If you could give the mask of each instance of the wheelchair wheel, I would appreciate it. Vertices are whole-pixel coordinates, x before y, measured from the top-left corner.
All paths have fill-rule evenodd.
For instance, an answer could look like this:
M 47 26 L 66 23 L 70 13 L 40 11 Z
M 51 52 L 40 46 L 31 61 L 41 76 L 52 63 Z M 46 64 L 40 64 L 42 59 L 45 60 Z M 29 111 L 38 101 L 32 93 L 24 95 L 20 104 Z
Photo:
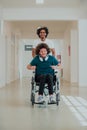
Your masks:
M 57 78 L 56 85 L 56 104 L 59 105 L 60 97 L 59 84 L 59 82 Z
M 32 92 L 31 97 L 32 106 L 34 106 L 35 100 L 35 96 Z
M 56 96 L 56 104 L 59 105 L 59 93 L 57 93 Z
M 34 77 L 32 77 L 31 86 L 31 98 L 32 106 L 33 106 L 35 102 L 35 98 L 34 89 Z

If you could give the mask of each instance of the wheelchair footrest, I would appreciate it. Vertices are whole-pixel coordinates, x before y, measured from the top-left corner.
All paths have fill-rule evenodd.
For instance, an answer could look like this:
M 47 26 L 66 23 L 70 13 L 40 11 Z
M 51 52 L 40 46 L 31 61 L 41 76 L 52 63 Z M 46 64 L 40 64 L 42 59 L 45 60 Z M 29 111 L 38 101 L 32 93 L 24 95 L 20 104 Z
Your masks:
M 34 102 L 34 104 L 45 104 L 47 102 L 44 101 L 42 102 Z
M 48 105 L 57 104 L 57 102 L 52 102 L 48 103 L 50 102 L 46 103 L 44 100 L 43 102 L 39 103 L 41 102 L 34 102 L 34 104 L 38 104 L 42 105 L 47 104 Z
M 48 103 L 48 105 L 56 104 L 56 102 L 54 103 Z

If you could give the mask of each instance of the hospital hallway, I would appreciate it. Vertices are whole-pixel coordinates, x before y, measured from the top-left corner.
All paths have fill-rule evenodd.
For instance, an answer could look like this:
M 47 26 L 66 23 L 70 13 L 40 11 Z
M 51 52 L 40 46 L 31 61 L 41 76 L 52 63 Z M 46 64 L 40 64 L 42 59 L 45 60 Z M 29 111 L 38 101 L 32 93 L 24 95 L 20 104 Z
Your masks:
M 67 82 L 65 82 L 61 81 L 60 92 L 61 96 L 60 97 L 60 101 L 59 106 L 55 105 L 40 106 L 36 104 L 32 107 L 30 100 L 31 87 L 30 86 L 30 79 L 26 78 L 21 79 L 23 80 L 18 80 L 11 83 L 2 88 L 0 88 L 0 130 L 87 130 L 87 87 L 78 87 L 77 85 L 73 84 L 71 85 Z

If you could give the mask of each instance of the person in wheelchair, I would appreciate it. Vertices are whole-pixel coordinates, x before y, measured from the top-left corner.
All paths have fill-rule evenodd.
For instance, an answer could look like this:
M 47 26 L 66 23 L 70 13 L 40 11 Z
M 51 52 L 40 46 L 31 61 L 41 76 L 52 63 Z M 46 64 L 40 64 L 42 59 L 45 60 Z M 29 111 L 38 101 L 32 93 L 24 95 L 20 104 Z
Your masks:
M 32 60 L 27 66 L 27 69 L 31 70 L 35 70 L 35 81 L 38 82 L 39 82 L 39 91 L 38 95 L 39 94 L 38 98 L 38 102 L 40 103 L 44 101 L 43 95 L 45 83 L 49 84 L 48 85 L 49 95 L 49 102 L 52 103 L 56 102 L 54 97 L 53 94 L 53 82 L 54 74 L 54 70 L 58 68 L 58 66 L 60 66 L 59 62 L 58 61 L 54 56 L 50 55 L 49 56 L 50 50 L 50 49 L 47 44 L 43 43 L 41 43 L 37 45 L 36 50 L 36 55 Z

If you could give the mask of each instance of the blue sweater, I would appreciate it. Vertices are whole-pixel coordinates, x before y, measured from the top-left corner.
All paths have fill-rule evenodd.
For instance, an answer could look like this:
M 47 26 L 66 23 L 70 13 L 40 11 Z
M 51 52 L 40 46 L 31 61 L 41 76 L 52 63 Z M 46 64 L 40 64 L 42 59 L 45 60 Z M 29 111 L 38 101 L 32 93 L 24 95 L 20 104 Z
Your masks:
M 30 63 L 30 65 L 35 66 L 36 66 L 35 74 L 38 75 L 45 74 L 49 74 L 53 75 L 54 74 L 54 70 L 50 67 L 53 65 L 58 65 L 58 61 L 54 56 L 48 55 L 48 59 L 46 60 L 41 61 L 39 57 L 40 56 L 36 56 Z

